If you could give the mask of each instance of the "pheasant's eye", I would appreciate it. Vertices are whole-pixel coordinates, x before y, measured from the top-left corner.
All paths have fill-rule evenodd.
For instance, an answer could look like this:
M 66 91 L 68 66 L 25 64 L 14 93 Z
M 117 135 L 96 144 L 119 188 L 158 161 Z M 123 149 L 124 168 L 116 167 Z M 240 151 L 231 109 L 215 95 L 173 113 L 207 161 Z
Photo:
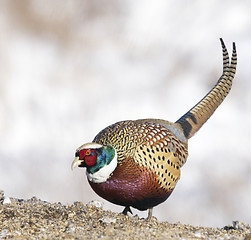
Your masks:
M 91 150 L 89 148 L 86 152 L 87 157 L 88 156 L 91 155 Z

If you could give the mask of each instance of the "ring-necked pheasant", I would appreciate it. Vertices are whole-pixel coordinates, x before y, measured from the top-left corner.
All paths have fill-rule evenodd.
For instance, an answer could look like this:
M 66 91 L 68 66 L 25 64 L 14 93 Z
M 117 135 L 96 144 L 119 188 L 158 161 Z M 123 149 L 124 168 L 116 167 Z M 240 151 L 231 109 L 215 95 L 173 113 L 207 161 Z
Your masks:
M 149 209 L 148 216 L 149 220 L 152 215 L 152 208 L 166 200 L 170 195 L 175 187 L 180 177 L 180 169 L 186 161 L 188 154 L 188 147 L 187 142 L 200 128 L 209 118 L 229 93 L 236 70 L 237 58 L 235 43 L 233 43 L 233 48 L 231 62 L 229 65 L 229 58 L 227 50 L 222 39 L 220 39 L 223 51 L 223 72 L 217 83 L 206 96 L 178 120 L 174 123 L 165 120 L 155 119 L 149 119 L 122 121 L 109 126 L 100 132 L 94 139 L 92 143 L 88 143 L 83 145 L 76 150 L 75 159 L 72 164 L 72 169 L 76 167 L 86 167 L 86 172 L 88 180 L 91 186 L 96 193 L 103 198 L 115 204 L 125 206 L 123 213 L 131 212 L 130 206 L 140 210 L 145 210 Z

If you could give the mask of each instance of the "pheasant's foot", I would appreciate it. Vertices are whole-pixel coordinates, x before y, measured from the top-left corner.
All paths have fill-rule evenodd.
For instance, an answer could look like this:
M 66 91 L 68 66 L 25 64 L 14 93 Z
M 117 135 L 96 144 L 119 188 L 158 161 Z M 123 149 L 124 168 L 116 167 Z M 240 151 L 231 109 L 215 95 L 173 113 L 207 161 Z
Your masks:
M 125 215 L 129 215 L 126 213 L 130 212 L 129 213 L 133 214 L 129 206 L 126 206 L 122 213 Z
M 147 216 L 146 221 L 150 221 L 152 217 L 153 208 L 149 208 L 148 211 L 148 218 Z

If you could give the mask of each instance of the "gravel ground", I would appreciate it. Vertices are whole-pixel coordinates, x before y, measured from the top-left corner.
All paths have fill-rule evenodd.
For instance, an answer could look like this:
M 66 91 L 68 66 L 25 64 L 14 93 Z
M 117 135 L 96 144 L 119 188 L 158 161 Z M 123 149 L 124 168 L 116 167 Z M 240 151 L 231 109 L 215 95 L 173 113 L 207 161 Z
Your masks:
M 187 225 L 179 223 L 171 224 L 167 222 L 160 222 L 155 218 L 148 222 L 144 219 L 141 219 L 137 216 L 127 216 L 109 211 L 104 211 L 100 202 L 93 202 L 86 205 L 80 202 L 75 202 L 71 205 L 64 205 L 60 203 L 51 203 L 39 200 L 35 197 L 27 200 L 4 198 L 2 190 L 0 193 L 0 239 L 80 239 L 149 239 L 245 239 L 251 240 L 251 226 L 242 222 L 236 221 L 230 226 L 226 226 L 223 228 L 211 228 Z

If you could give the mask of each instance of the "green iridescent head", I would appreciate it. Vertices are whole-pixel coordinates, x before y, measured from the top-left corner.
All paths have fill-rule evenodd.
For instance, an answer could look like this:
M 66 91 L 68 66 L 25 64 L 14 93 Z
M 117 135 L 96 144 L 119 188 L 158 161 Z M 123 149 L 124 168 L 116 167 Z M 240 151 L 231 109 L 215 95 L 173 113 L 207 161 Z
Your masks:
M 111 174 L 115 169 L 117 165 L 117 156 L 116 151 L 113 147 L 108 145 L 104 146 L 100 144 L 94 143 L 88 143 L 83 145 L 77 149 L 75 155 L 75 159 L 72 164 L 72 169 L 78 166 L 79 167 L 86 167 L 86 173 L 89 180 L 89 181 L 97 183 L 105 182 L 110 176 Z

